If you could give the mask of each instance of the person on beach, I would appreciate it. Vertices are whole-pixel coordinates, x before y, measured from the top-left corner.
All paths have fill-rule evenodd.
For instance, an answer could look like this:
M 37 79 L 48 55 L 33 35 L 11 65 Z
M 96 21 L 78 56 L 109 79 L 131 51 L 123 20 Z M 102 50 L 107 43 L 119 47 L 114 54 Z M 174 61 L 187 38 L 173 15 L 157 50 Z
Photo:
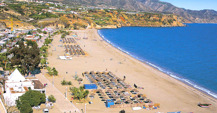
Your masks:
M 123 81 L 125 81 L 126 77 L 127 76 L 124 76 Z
M 134 84 L 134 87 L 137 88 L 137 86 L 138 85 Z

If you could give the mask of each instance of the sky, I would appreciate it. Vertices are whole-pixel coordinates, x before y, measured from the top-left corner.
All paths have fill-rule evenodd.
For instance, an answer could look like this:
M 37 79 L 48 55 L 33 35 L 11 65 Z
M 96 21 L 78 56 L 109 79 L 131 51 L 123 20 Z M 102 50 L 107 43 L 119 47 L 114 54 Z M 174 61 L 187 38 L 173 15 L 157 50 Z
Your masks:
M 196 10 L 211 9 L 216 10 L 217 12 L 217 0 L 159 0 L 162 1 L 168 2 L 178 7 L 187 9 Z

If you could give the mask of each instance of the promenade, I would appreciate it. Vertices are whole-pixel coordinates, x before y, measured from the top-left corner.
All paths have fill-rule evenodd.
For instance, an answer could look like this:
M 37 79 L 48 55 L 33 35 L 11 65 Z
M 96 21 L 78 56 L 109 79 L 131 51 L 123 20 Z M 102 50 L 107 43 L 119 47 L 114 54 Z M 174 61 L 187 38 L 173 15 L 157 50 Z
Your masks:
M 48 85 L 46 87 L 46 94 L 47 96 L 51 95 L 55 95 L 54 96 L 56 99 L 55 107 L 57 107 L 61 113 L 74 113 L 76 109 L 76 113 L 80 113 L 78 109 L 75 107 L 73 103 L 72 103 L 67 99 L 65 97 L 56 87 L 52 85 L 52 83 L 42 74 L 38 74 L 40 75 L 36 75 L 36 79 L 37 77 L 41 82 L 43 84 L 47 83 Z M 58 113 L 58 111 L 56 112 Z
M 1 101 L 0 104 L 0 113 L 6 113 L 6 109 L 5 111 L 4 106 L 1 100 L 0 101 Z

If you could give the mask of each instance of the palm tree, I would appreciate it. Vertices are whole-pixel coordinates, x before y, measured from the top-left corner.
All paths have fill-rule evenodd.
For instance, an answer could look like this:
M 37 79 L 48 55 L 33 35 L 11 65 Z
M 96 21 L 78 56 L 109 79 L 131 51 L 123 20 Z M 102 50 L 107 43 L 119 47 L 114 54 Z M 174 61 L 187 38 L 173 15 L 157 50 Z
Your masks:
M 3 64 L 4 63 L 5 66 L 4 67 L 6 71 L 7 62 L 8 64 L 8 59 L 6 54 L 0 54 L 0 62 L 1 60 Z
M 72 87 L 71 86 L 70 90 L 73 94 L 75 98 L 79 99 L 80 102 L 82 100 L 80 99 L 86 98 L 88 96 L 89 92 L 88 90 L 84 90 L 84 87 L 82 86 L 78 87 L 80 88 Z

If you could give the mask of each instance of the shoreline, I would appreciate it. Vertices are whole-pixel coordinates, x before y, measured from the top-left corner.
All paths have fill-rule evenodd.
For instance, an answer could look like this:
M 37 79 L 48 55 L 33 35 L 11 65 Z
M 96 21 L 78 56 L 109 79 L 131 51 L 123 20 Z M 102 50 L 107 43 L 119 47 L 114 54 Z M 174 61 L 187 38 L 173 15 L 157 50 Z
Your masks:
M 129 57 L 133 60 L 134 60 L 139 63 L 145 66 L 145 67 L 152 68 L 156 71 L 158 71 L 163 74 L 165 74 L 162 76 L 166 76 L 170 78 L 170 79 L 174 79 L 176 83 L 177 83 L 183 86 L 196 93 L 200 95 L 205 96 L 210 100 L 214 102 L 217 102 L 215 97 L 211 95 L 204 91 L 194 87 L 193 85 L 189 84 L 186 82 L 186 83 L 183 81 L 179 80 L 174 77 L 173 77 L 170 75 L 158 69 L 158 68 L 151 65 L 145 61 L 142 61 L 134 57 L 126 51 L 118 48 L 109 41 L 108 43 L 108 40 L 104 38 L 105 37 L 101 35 L 103 34 L 100 34 L 98 29 L 97 28 L 97 33 L 100 38 L 109 45 L 117 51 L 121 52 L 120 53 L 125 55 Z
M 141 63 L 145 63 L 144 64 L 149 66 L 165 74 L 170 77 L 174 78 L 174 79 L 179 81 L 180 82 L 181 82 L 186 85 L 193 88 L 194 89 L 198 90 L 200 92 L 204 93 L 206 95 L 211 97 L 212 98 L 217 99 L 217 94 L 216 94 L 208 89 L 207 89 L 203 87 L 198 84 L 194 83 L 191 81 L 183 77 L 179 76 L 178 77 L 175 73 L 174 75 L 173 72 L 170 72 L 161 68 L 161 67 L 151 63 L 149 61 L 143 60 L 142 59 L 131 54 L 125 50 L 122 49 L 118 46 L 114 44 L 108 40 L 102 35 L 98 29 L 97 28 L 97 32 L 99 36 L 100 37 L 106 42 L 113 47 L 123 53 L 131 57 Z M 129 27 L 131 27 L 130 25 Z M 170 73 L 172 74 L 169 74 Z
M 63 79 L 69 80 L 73 83 L 72 86 L 77 87 L 82 86 L 78 82 L 74 80 L 73 75 L 75 74 L 84 79 L 83 84 L 87 84 L 90 82 L 83 77 L 80 73 L 93 71 L 97 72 L 110 71 L 118 77 L 122 78 L 126 75 L 126 83 L 132 86 L 135 84 L 140 87 L 142 87 L 145 89 L 138 89 L 141 94 L 144 94 L 155 103 L 160 103 L 160 108 L 156 110 L 147 110 L 133 111 L 132 108 L 124 108 L 128 112 L 133 113 L 141 113 L 145 112 L 149 113 L 158 112 L 171 112 L 180 111 L 184 112 L 207 113 L 214 113 L 217 109 L 217 100 L 177 80 L 144 63 L 121 51 L 111 45 L 102 39 L 99 35 L 96 29 L 88 29 L 84 30 L 73 30 L 81 39 L 76 40 L 80 47 L 89 55 L 85 56 L 76 56 L 69 60 L 61 60 L 57 57 L 65 54 L 64 48 L 57 45 L 62 45 L 62 42 L 58 41 L 61 39 L 61 35 L 55 36 L 50 49 L 48 58 L 49 66 L 54 67 L 58 70 L 59 76 L 55 77 L 54 82 L 56 88 L 57 88 L 64 94 L 68 86 L 63 86 L 60 84 Z M 93 100 L 93 104 L 87 104 L 87 109 L 88 113 L 99 113 L 103 112 L 105 113 L 118 112 L 123 109 L 123 108 L 106 108 L 105 104 L 100 99 L 97 95 Z M 196 105 L 200 102 L 201 103 L 209 103 L 213 105 L 208 108 L 201 108 Z M 84 109 L 84 103 L 80 104 L 74 103 L 76 107 L 80 109 Z M 52 77 L 48 76 L 47 77 L 51 83 L 53 81 Z M 88 37 L 88 39 L 83 39 L 83 37 Z M 67 98 L 71 98 L 69 94 Z M 56 47 L 55 51 L 52 50 Z
M 137 25 L 133 26 L 135 25 L 129 26 L 120 26 L 120 27 L 115 25 L 101 26 L 99 27 L 101 28 L 92 28 L 95 29 L 99 30 L 102 29 L 116 29 L 124 27 L 152 27 L 159 28 L 172 27 L 185 27 L 188 25 L 184 24 L 180 26 L 176 25 L 178 26 L 168 25 L 160 25 L 152 26 L 154 25 L 149 25 L 145 26 L 147 25 L 141 26 L 143 25 L 139 26 L 138 25 L 136 26 Z M 114 26 L 112 27 L 107 27 L 109 26 Z

